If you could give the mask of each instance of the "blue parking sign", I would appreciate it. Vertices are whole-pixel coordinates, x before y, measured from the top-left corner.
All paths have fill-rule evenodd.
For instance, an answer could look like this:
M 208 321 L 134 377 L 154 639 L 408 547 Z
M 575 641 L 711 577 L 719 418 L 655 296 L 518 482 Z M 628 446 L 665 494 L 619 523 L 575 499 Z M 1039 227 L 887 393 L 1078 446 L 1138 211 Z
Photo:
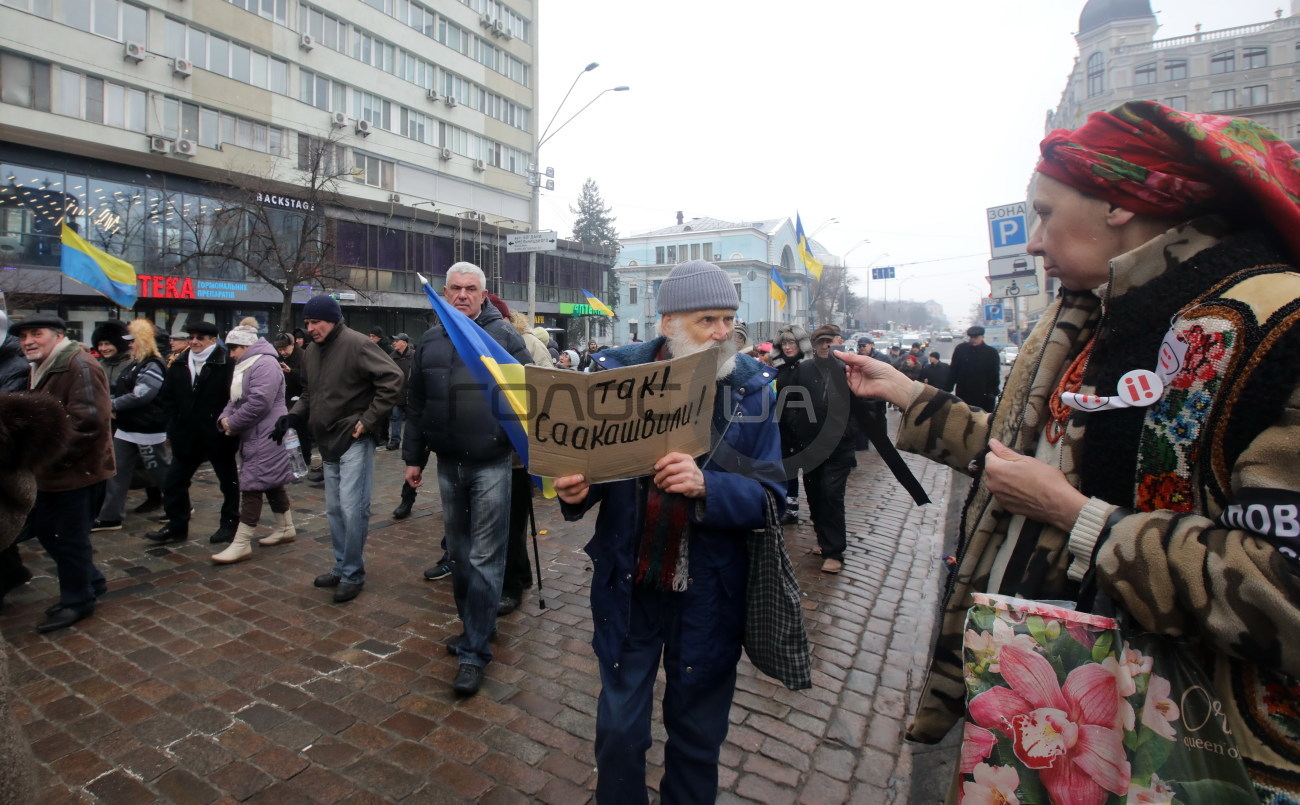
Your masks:
M 1025 202 L 999 206 L 987 210 L 992 257 L 999 257 L 1025 254 L 1028 240 L 1027 225 L 1027 211 Z
M 1000 303 L 984 303 L 984 320 L 991 322 L 1001 321 L 1003 318 L 1003 305 Z

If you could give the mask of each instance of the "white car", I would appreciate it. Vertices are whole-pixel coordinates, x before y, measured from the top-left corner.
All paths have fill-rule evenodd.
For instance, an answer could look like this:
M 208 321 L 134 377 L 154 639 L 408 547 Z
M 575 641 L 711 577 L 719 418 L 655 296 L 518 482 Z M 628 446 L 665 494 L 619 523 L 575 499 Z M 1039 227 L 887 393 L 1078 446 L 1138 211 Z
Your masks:
M 1014 345 L 1008 345 L 1002 349 L 1002 364 L 1009 366 L 1013 364 L 1019 353 L 1018 346 Z

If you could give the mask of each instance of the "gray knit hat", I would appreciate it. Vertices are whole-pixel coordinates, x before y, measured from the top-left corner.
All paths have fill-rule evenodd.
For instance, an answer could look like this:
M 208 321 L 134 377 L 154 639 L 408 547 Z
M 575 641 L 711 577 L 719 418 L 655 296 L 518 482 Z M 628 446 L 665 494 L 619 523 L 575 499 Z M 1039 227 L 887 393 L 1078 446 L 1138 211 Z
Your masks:
M 258 332 L 252 327 L 244 325 L 240 325 L 231 329 L 228 333 L 225 339 L 226 343 L 231 346 L 251 346 L 258 340 L 259 336 Z
M 739 308 L 739 299 L 730 277 L 725 271 L 714 264 L 703 260 L 692 260 L 676 266 L 660 286 L 657 302 L 658 314 L 665 314 L 696 310 L 725 309 L 735 310 Z

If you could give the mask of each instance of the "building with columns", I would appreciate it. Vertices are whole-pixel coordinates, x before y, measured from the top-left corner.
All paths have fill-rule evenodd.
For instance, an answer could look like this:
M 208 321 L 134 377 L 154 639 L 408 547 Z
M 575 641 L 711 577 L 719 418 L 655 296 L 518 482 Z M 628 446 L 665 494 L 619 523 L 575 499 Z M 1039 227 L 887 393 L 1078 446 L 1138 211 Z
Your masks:
M 730 274 L 740 300 L 738 318 L 746 323 L 751 342 L 770 340 L 785 322 L 808 326 L 811 280 L 798 255 L 794 220 L 784 218 L 734 222 L 708 217 L 685 218 L 679 211 L 675 225 L 623 238 L 616 268 L 620 287 L 620 304 L 615 308 L 614 341 L 620 344 L 657 337 L 656 295 L 660 283 L 678 263 L 701 258 L 719 265 Z M 788 298 L 782 310 L 770 296 L 770 271 L 777 268 L 787 288 Z M 815 241 L 811 243 L 815 257 L 827 256 Z

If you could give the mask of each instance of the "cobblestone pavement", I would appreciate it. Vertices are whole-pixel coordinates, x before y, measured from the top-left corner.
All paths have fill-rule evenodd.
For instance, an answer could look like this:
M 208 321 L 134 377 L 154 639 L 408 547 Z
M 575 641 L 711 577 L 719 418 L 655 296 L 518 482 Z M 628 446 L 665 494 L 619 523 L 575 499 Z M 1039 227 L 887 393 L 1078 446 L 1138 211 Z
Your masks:
M 337 803 L 538 802 L 568 805 L 590 801 L 594 785 L 593 736 L 599 677 L 590 641 L 589 563 L 582 549 L 593 523 L 563 523 L 553 502 L 537 501 L 543 591 L 530 590 L 520 610 L 500 620 L 494 658 L 479 696 L 457 701 L 449 687 L 458 667 L 440 643 L 459 631 L 449 580 L 425 582 L 421 572 L 436 560 L 442 525 L 436 490 L 422 491 L 411 519 L 391 521 L 400 483 L 400 454 L 379 451 L 365 590 L 353 602 L 337 605 L 310 581 L 331 566 L 322 486 L 303 483 L 290 488 L 300 536 L 293 544 L 256 549 L 252 561 L 214 567 L 206 537 L 216 526 L 215 483 L 206 470 L 194 485 L 197 511 L 188 543 L 156 548 L 140 537 L 153 523 L 131 514 L 123 531 L 96 534 L 97 559 L 111 583 L 94 617 L 53 635 L 38 636 L 33 629 L 56 594 L 52 564 L 32 542 L 22 547 L 35 580 L 10 594 L 0 622 L 8 644 L 15 710 L 36 755 L 43 803 Z M 908 798 L 912 755 L 901 736 L 919 685 L 933 618 L 948 470 L 909 456 L 935 505 L 915 508 L 874 452 L 861 453 L 848 492 L 850 545 L 842 575 L 822 575 L 810 525 L 787 528 L 787 542 L 801 582 L 815 664 L 813 690 L 788 692 L 743 661 L 721 765 L 721 803 L 904 803 Z M 665 737 L 656 711 L 650 786 L 657 787 Z

